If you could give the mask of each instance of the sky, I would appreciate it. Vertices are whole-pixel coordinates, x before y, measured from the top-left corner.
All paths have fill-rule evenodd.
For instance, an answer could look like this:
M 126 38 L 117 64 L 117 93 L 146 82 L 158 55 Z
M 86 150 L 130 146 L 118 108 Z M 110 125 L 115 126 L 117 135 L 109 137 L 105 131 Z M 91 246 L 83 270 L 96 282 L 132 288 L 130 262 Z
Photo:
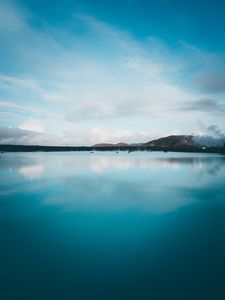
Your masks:
M 135 143 L 146 142 L 152 139 L 172 134 L 219 135 L 225 134 L 225 0 L 201 0 L 197 1 L 187 0 L 66 0 L 0 0 L 0 143 L 15 144 L 66 145 L 91 145 L 101 142 L 120 142 Z

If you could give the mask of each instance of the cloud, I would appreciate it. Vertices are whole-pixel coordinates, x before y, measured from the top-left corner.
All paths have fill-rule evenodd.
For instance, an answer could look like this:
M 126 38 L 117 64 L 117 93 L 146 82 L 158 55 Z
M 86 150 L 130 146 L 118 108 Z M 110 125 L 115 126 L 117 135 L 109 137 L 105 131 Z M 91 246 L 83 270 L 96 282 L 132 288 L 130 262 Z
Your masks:
M 209 135 L 213 135 L 211 136 L 218 138 L 223 138 L 223 139 L 225 138 L 225 134 L 219 129 L 217 125 L 213 124 L 213 125 L 208 126 L 207 131 L 209 134 Z
M 217 125 L 213 124 L 204 129 L 204 131 L 199 134 L 196 134 L 196 136 L 194 138 L 197 143 L 203 146 L 209 147 L 216 146 L 220 147 L 225 145 L 225 132 L 222 132 Z
M 22 75 L 18 76 L 12 76 L 1 74 L 0 75 L 0 88 L 2 92 L 5 92 L 13 94 L 19 96 L 23 95 L 28 92 L 28 93 L 32 93 L 31 92 L 40 96 L 44 94 L 44 92 L 39 85 L 37 79 L 35 80 L 30 77 Z
M 199 99 L 195 101 L 191 101 L 187 103 L 185 103 L 181 109 L 181 110 L 188 111 L 193 111 L 208 112 L 212 113 L 215 112 L 220 113 L 224 113 L 225 111 L 225 104 L 220 104 L 217 100 L 213 99 Z
M 218 74 L 202 74 L 197 77 L 197 82 L 201 89 L 205 90 L 206 92 L 213 93 L 224 93 L 225 91 L 225 73 L 220 74 L 220 73 Z
M 37 131 L 26 130 L 19 128 L 12 128 L 0 127 L 0 144 L 11 144 L 34 145 L 58 145 L 67 146 L 65 145 L 79 146 L 83 145 L 88 147 L 97 143 L 106 142 L 116 143 L 121 142 L 131 143 L 146 142 L 152 139 L 154 139 L 160 136 L 160 137 L 171 134 L 177 134 L 177 131 L 171 132 L 171 130 L 165 131 L 161 131 L 153 128 L 147 131 L 132 131 L 121 129 L 114 129 L 116 130 L 108 129 L 104 125 L 99 125 L 85 129 L 83 128 L 77 128 L 71 131 L 71 130 L 59 132 L 54 134 L 50 134 L 45 132 L 40 132 L 38 125 L 34 120 L 27 124 L 27 127 L 35 129 Z
M 39 132 L 41 133 L 45 131 L 43 126 L 40 120 L 36 120 L 31 117 L 30 118 L 26 120 L 21 124 L 19 128 L 25 130 L 33 131 L 35 132 Z
M 17 128 L 12 128 L 0 127 L 0 144 L 33 144 L 33 145 L 41 143 L 43 139 L 39 133 L 37 132 L 25 130 Z
M 156 98 L 159 105 L 167 96 L 171 106 L 174 99 L 182 98 L 184 93 L 161 78 L 163 69 L 144 54 L 142 47 L 130 36 L 104 23 L 86 16 L 79 16 L 80 20 L 85 23 L 94 36 L 94 40 L 100 40 L 104 45 L 104 49 L 112 51 L 110 62 L 108 57 L 100 58 L 95 51 L 85 50 L 83 54 L 80 53 L 81 43 L 78 39 L 75 49 L 63 49 L 53 35 L 52 39 L 56 48 L 63 52 L 52 55 L 52 48 L 48 45 L 43 54 L 43 47 L 46 43 L 45 33 L 34 31 L 27 25 L 27 39 L 35 42 L 35 47 L 29 46 L 29 53 L 26 57 L 25 67 L 35 70 L 40 59 L 44 72 L 44 80 L 32 72 L 32 76 L 24 75 L 15 76 L 1 75 L 0 80 L 1 90 L 16 101 L 28 104 L 24 111 L 33 103 L 37 103 L 46 109 L 46 115 L 57 107 L 64 119 L 71 122 L 107 119 L 127 118 L 135 116 L 155 117 L 162 108 L 154 103 Z M 26 40 L 21 36 L 20 49 L 22 44 L 23 53 L 27 54 Z M 72 44 L 76 42 L 71 36 Z M 32 53 L 32 61 L 29 60 Z M 111 64 L 111 58 L 115 63 Z

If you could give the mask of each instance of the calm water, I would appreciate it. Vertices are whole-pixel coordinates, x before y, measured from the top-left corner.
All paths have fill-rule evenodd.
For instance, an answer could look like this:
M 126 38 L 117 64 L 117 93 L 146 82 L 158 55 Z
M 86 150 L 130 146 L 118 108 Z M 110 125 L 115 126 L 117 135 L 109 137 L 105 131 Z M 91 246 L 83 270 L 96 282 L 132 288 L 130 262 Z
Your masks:
M 65 300 L 133 300 L 151 299 L 166 300 L 197 300 L 204 299 L 225 300 L 225 157 L 218 155 L 163 153 L 113 153 L 14 153 L 0 155 L 0 300 L 7 300 Z

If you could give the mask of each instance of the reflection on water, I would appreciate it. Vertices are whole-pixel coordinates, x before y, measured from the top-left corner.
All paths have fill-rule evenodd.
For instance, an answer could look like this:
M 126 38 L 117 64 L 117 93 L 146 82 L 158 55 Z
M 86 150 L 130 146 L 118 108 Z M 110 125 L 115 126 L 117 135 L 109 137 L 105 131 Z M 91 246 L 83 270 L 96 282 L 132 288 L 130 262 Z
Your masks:
M 214 154 L 195 154 L 173 153 L 168 154 L 162 153 L 138 153 L 138 152 L 130 154 L 124 153 L 115 154 L 114 152 L 108 153 L 97 153 L 91 154 L 83 152 L 85 153 L 40 153 L 28 153 L 24 154 L 18 153 L 14 154 L 10 153 L 1 154 L 0 159 L 0 170 L 7 169 L 16 171 L 20 170 L 23 175 L 29 179 L 40 177 L 43 175 L 44 167 L 45 165 L 49 165 L 53 168 L 59 167 L 66 169 L 83 170 L 85 169 L 97 173 L 102 173 L 108 170 L 116 169 L 118 170 L 138 168 L 149 169 L 179 169 L 184 166 L 196 169 L 201 169 L 213 174 L 217 173 L 225 164 L 225 156 Z
M 26 166 L 19 168 L 19 172 L 26 178 L 31 180 L 36 179 L 42 176 L 43 176 L 44 170 L 44 165 L 42 164 L 33 164 L 35 165 Z
M 225 157 L 220 155 L 200 154 L 139 152 L 131 153 L 76 153 L 5 153 L 0 156 L 0 292 L 1 299 L 46 300 L 54 299 L 103 300 L 127 299 L 132 300 L 156 300 L 171 299 L 178 300 L 225 299 L 225 196 Z
M 220 155 L 185 154 L 143 153 L 134 153 L 130 154 L 124 153 L 117 154 L 113 153 L 85 153 L 47 154 L 43 153 L 17 154 L 3 154 L 0 159 L 1 195 L 9 195 L 31 191 L 41 194 L 42 204 L 47 205 L 58 205 L 67 210 L 87 209 L 94 210 L 120 210 L 134 208 L 153 213 L 166 212 L 171 211 L 186 205 L 201 201 L 206 201 L 205 193 L 212 194 L 218 200 L 222 200 L 218 193 L 218 186 L 221 190 L 224 186 L 225 164 L 225 157 Z

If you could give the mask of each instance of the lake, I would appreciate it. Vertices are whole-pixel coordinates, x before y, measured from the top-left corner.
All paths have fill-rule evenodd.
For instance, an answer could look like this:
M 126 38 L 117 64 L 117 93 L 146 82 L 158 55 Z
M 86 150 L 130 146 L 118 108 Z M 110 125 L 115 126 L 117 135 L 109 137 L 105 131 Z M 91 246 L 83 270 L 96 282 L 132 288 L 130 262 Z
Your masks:
M 87 153 L 83 152 L 49 153 L 0 153 L 0 300 L 58 300 L 102 300 L 144 300 L 209 299 L 216 300 L 225 299 L 225 156 L 213 154 L 146 152 L 121 153 L 111 152 L 101 152 Z

